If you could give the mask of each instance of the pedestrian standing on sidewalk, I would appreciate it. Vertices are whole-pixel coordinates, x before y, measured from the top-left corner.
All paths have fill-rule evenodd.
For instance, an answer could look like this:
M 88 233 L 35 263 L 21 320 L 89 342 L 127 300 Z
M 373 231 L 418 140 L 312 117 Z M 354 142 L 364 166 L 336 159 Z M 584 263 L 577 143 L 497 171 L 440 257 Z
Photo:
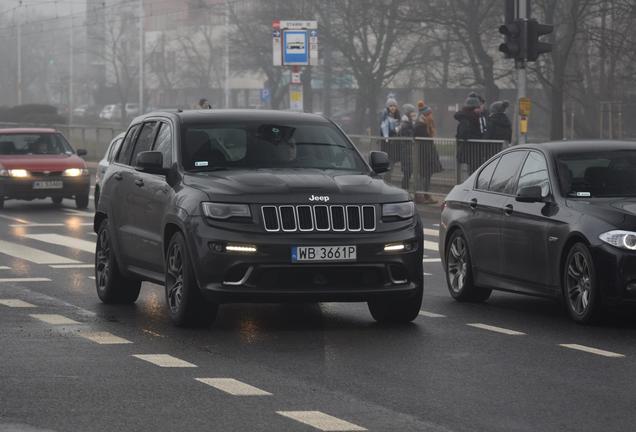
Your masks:
M 503 140 L 509 143 L 512 138 L 512 124 L 509 118 L 505 112 L 509 106 L 509 101 L 497 101 L 490 105 L 487 130 L 484 139 L 495 140 Z
M 453 116 L 458 122 L 456 135 L 457 143 L 457 160 L 458 164 L 467 163 L 469 170 L 469 175 L 479 167 L 479 143 L 470 140 L 481 140 L 483 136 L 480 125 L 481 102 L 479 98 L 474 96 L 469 96 L 465 101 L 462 109 Z
M 488 126 L 488 121 L 489 113 L 486 104 L 485 100 L 482 96 L 475 92 L 472 92 L 467 96 L 479 99 L 480 105 L 479 119 L 480 131 L 482 136 L 486 135 L 487 130 Z
M 436 135 L 436 132 L 432 109 L 425 105 L 419 110 L 417 120 L 414 127 L 415 142 L 420 163 L 420 176 L 422 184 L 417 186 L 419 191 L 430 192 L 431 188 L 431 179 L 432 175 L 442 171 L 442 166 L 433 139 Z M 424 198 L 424 203 L 434 202 L 428 193 Z
M 389 138 L 398 136 L 398 133 L 401 120 L 401 116 L 398 107 L 397 99 L 390 97 L 386 100 L 385 109 L 382 113 L 380 121 L 380 134 L 382 138 L 381 146 L 381 150 L 387 153 L 391 162 L 395 162 L 396 160 L 395 143 L 390 141 Z
M 398 141 L 397 150 L 397 157 L 400 162 L 403 175 L 402 184 L 402 189 L 408 189 L 411 175 L 412 173 L 412 153 L 413 147 L 414 127 L 417 116 L 417 108 L 411 104 L 405 104 L 403 107 L 403 114 L 399 128 L 398 135 L 404 139 Z

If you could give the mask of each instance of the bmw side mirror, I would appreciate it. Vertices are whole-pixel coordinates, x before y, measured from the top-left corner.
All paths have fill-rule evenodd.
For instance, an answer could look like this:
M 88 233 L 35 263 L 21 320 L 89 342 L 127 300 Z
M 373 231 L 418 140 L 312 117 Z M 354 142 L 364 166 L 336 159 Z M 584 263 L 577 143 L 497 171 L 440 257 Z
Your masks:
M 82 156 L 83 156 L 87 155 L 87 151 L 84 149 L 77 149 L 76 154 L 81 157 Z
M 158 151 L 145 151 L 139 153 L 136 158 L 135 169 L 138 171 L 153 174 L 159 174 L 163 175 L 167 174 L 168 171 L 169 170 L 163 167 L 163 154 Z
M 390 162 L 387 153 L 379 151 L 371 151 L 369 158 L 370 165 L 375 173 L 380 174 L 386 172 L 390 170 Z
M 545 200 L 542 194 L 542 188 L 539 186 L 530 186 L 528 187 L 524 187 L 520 189 L 516 197 L 516 201 L 521 202 L 531 203 L 538 202 L 542 202 Z

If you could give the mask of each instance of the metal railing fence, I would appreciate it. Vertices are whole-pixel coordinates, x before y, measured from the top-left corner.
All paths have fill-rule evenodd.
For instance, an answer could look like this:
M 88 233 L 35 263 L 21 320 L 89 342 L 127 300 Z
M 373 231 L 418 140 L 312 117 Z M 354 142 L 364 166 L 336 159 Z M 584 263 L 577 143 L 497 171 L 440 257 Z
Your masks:
M 392 163 L 392 170 L 384 176 L 386 181 L 414 193 L 419 192 L 446 194 L 454 186 L 462 182 L 482 164 L 494 155 L 508 146 L 506 141 L 475 140 L 459 141 L 454 138 L 408 138 L 398 137 L 386 138 L 378 136 L 348 135 L 358 149 L 367 159 L 371 151 L 383 151 L 387 153 Z

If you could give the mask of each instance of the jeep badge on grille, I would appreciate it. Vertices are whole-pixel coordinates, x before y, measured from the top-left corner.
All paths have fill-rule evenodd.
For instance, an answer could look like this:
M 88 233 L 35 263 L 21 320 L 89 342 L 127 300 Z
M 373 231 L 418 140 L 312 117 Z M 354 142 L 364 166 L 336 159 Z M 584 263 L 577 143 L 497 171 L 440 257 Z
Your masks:
M 309 197 L 309 201 L 314 202 L 318 201 L 326 203 L 330 200 L 329 196 L 321 196 L 311 195 L 311 197 Z

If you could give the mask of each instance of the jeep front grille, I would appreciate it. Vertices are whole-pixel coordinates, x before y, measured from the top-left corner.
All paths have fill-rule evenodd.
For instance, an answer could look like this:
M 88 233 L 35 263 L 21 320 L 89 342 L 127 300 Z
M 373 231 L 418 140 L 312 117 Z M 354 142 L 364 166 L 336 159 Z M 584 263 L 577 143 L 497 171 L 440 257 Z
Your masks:
M 375 231 L 376 227 L 376 214 L 375 205 L 290 205 L 270 206 L 261 206 L 261 213 L 265 230 L 269 232 L 324 232 L 328 231 L 339 232 Z

